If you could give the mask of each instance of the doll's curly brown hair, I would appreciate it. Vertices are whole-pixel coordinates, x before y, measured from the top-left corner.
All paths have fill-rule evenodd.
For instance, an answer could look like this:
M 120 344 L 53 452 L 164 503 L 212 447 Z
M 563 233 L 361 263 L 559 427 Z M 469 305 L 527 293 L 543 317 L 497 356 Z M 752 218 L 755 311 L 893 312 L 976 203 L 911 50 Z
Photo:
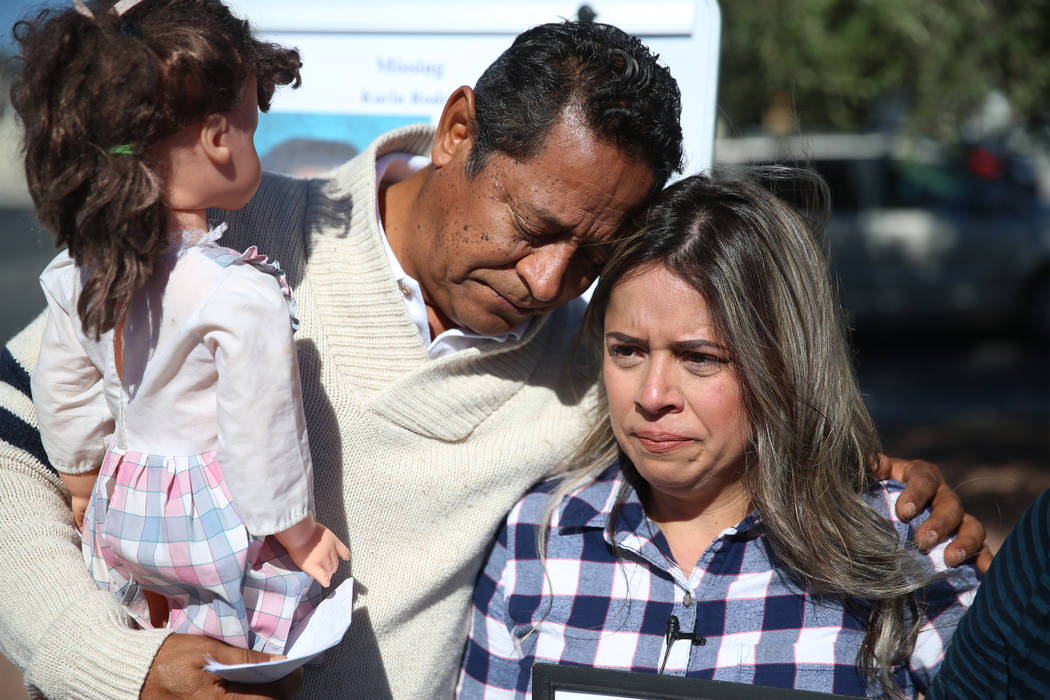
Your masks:
M 247 21 L 235 17 L 219 0 L 144 0 L 117 17 L 112 0 L 87 1 L 92 18 L 73 9 L 43 11 L 14 25 L 13 34 L 20 47 L 21 69 L 12 86 L 11 99 L 25 127 L 24 148 L 28 186 L 42 224 L 54 232 L 58 247 L 66 246 L 87 279 L 77 309 L 85 332 L 97 336 L 113 328 L 132 296 L 150 277 L 159 258 L 168 250 L 167 209 L 163 199 L 162 165 L 150 156 L 154 145 L 211 114 L 231 111 L 238 103 L 248 74 L 257 76 L 259 109 L 267 111 L 276 85 L 300 85 L 298 51 L 256 40 Z

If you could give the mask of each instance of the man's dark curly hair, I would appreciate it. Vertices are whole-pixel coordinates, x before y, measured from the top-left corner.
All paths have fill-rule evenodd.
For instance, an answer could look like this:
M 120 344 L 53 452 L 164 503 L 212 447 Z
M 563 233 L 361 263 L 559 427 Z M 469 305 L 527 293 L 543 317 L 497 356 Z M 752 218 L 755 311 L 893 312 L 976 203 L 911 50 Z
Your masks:
M 157 143 L 212 114 L 232 111 L 239 103 L 247 76 L 256 74 L 259 109 L 267 110 L 276 85 L 300 84 L 298 52 L 256 40 L 248 23 L 232 15 L 219 0 L 143 0 L 118 18 L 111 0 L 87 1 L 90 18 L 74 9 L 44 10 L 14 25 L 13 34 L 20 47 L 21 67 L 11 89 L 12 102 L 25 127 L 24 151 L 28 186 L 42 224 L 54 232 L 58 246 L 67 246 L 72 259 L 88 276 L 77 307 L 84 330 L 97 336 L 113 327 L 134 293 L 150 278 L 156 264 L 169 247 L 166 204 L 162 200 L 164 167 L 150 155 Z
M 654 191 L 661 189 L 670 176 L 682 168 L 681 102 L 679 88 L 670 73 L 638 39 L 609 24 L 572 22 L 542 24 L 519 35 L 514 42 L 480 77 L 475 88 L 474 146 L 466 167 L 469 178 L 481 171 L 490 153 L 499 152 L 521 160 L 537 153 L 548 133 L 567 109 L 577 109 L 597 139 L 617 146 L 625 155 L 646 161 L 655 173 Z

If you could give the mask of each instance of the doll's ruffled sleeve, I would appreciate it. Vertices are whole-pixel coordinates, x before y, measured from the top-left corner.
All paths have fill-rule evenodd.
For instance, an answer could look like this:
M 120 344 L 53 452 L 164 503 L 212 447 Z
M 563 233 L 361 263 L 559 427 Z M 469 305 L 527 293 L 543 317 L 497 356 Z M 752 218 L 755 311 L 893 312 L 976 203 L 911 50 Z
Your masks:
M 37 363 L 32 375 L 32 395 L 44 448 L 51 463 L 58 471 L 73 474 L 84 473 L 99 466 L 105 453 L 105 439 L 113 432 L 113 420 L 106 404 L 101 372 L 87 355 L 74 325 L 79 323 L 76 308 L 77 289 L 79 285 L 78 272 L 69 257 L 61 253 L 45 270 L 40 279 L 48 305 L 47 318 Z
M 239 515 L 251 534 L 261 536 L 283 531 L 301 521 L 312 509 L 312 471 L 295 346 L 293 340 L 289 308 L 276 279 L 244 264 L 227 267 L 227 275 L 200 312 L 204 341 L 215 357 L 218 378 L 216 397 L 219 445 L 216 454 Z

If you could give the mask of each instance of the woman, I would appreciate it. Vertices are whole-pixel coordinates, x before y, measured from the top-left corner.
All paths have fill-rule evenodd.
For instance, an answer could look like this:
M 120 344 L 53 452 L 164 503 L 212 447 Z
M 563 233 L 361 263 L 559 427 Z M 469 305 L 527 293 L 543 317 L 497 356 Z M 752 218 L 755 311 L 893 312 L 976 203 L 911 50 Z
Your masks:
M 464 697 L 528 694 L 533 661 L 571 663 L 850 694 L 909 694 L 925 689 L 943 655 L 943 647 L 977 583 L 975 571 L 930 580 L 943 567 L 943 544 L 925 557 L 906 545 L 922 516 L 905 525 L 893 514 L 899 484 L 873 482 L 870 473 L 879 443 L 852 373 L 843 326 L 824 258 L 802 217 L 762 187 L 743 181 L 718 181 L 697 175 L 665 189 L 645 216 L 638 233 L 618 246 L 603 272 L 589 309 L 588 325 L 604 347 L 603 374 L 607 402 L 570 473 L 531 492 L 512 510 L 477 585 L 471 636 L 464 659 L 459 693 Z

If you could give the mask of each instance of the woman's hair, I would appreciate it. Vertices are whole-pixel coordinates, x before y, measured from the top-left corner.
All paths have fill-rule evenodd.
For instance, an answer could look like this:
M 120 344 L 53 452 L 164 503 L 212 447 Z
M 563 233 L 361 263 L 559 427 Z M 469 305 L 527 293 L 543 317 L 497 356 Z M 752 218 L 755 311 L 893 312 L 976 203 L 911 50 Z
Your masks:
M 299 84 L 299 53 L 255 39 L 248 22 L 233 16 L 219 0 L 143 0 L 118 16 L 111 0 L 95 0 L 78 9 L 44 10 L 14 25 L 13 34 L 21 49 L 20 73 L 12 84 L 11 99 L 25 127 L 24 151 L 28 185 L 41 223 L 55 233 L 57 246 L 68 246 L 70 256 L 88 275 L 77 309 L 85 331 L 98 335 L 114 327 L 121 311 L 150 276 L 157 262 L 169 247 L 166 204 L 162 201 L 164 167 L 150 153 L 160 141 L 214 113 L 230 112 L 239 103 L 247 76 L 256 74 L 259 108 L 266 112 L 276 85 Z
M 814 240 L 808 220 L 770 191 L 781 187 L 812 194 L 826 212 L 827 188 L 817 175 L 784 168 L 769 168 L 752 174 L 764 179 L 763 187 L 740 177 L 694 176 L 675 183 L 659 194 L 637 223 L 637 232 L 620 242 L 602 272 L 588 310 L 585 332 L 599 344 L 611 291 L 628 277 L 661 265 L 704 295 L 721 341 L 729 350 L 753 432 L 745 457 L 742 478 L 778 562 L 792 578 L 819 594 L 839 595 L 868 624 L 858 661 L 869 678 L 891 692 L 898 690 L 891 667 L 908 659 L 918 628 L 913 594 L 928 582 L 916 563 L 902 551 L 896 532 L 861 497 L 873 482 L 872 472 L 879 448 L 877 434 L 860 395 L 850 359 L 842 313 L 821 246 Z M 594 426 L 571 465 L 572 472 L 557 489 L 547 511 L 539 542 L 543 552 L 552 513 L 566 495 L 591 479 L 618 456 L 632 481 L 638 476 L 614 440 L 603 389 Z

